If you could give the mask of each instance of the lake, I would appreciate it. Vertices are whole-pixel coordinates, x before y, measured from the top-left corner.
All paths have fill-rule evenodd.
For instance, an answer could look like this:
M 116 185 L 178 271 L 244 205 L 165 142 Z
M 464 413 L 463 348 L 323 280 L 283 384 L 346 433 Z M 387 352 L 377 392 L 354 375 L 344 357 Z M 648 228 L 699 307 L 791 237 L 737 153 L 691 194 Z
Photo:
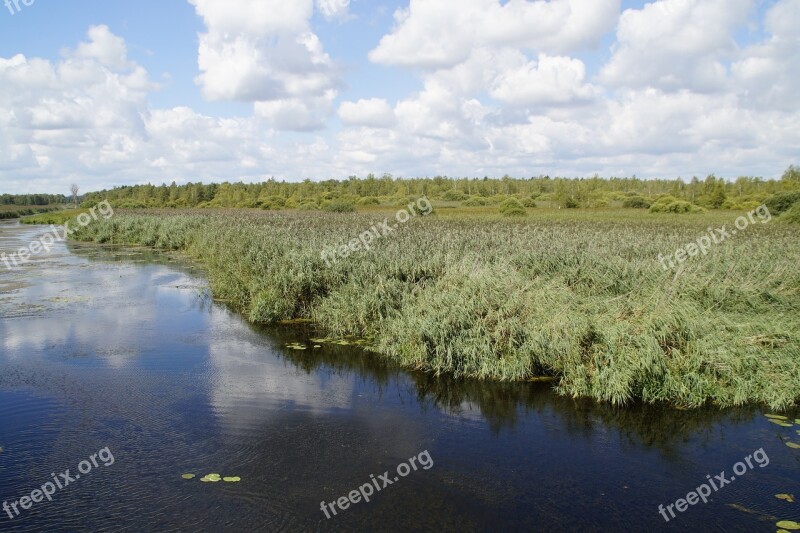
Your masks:
M 10 505 L 0 513 L 1 531 L 277 531 L 352 530 L 495 531 L 776 531 L 776 520 L 800 520 L 800 504 L 776 498 L 779 493 L 800 496 L 800 450 L 786 446 L 787 438 L 799 442 L 800 425 L 771 423 L 760 408 L 681 410 L 639 404 L 620 408 L 555 395 L 551 383 L 488 383 L 436 377 L 397 369 L 356 345 L 319 341 L 326 335 L 309 325 L 255 327 L 209 296 L 202 273 L 180 257 L 142 249 L 60 243 L 14 271 L 0 263 L 0 499 Z M 20 249 L 47 229 L 0 221 L 0 254 Z M 722 473 L 728 482 L 692 506 L 675 502 Z M 212 472 L 240 481 L 200 481 Z M 785 414 L 790 422 L 800 417 L 797 410 Z

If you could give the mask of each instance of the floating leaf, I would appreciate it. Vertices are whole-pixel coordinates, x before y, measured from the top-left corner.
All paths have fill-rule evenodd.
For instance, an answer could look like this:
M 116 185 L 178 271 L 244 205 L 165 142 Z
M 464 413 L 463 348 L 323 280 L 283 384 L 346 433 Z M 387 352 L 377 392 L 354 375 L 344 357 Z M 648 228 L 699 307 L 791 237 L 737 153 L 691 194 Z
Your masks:
M 793 449 L 800 449 L 800 444 L 799 444 L 792 442 L 786 442 L 786 446 L 787 446 Z
M 183 474 L 181 477 L 185 480 L 190 480 L 195 478 L 197 476 L 194 474 Z
M 221 481 L 221 476 L 218 474 L 209 474 L 205 476 L 199 481 L 206 482 L 217 482 Z
M 778 494 L 774 496 L 778 499 L 784 500 L 791 503 L 795 502 L 795 499 L 793 495 L 789 494 Z
M 241 481 L 241 478 L 237 476 L 238 477 L 224 477 L 223 480 L 224 482 L 233 483 L 237 483 Z
M 793 425 L 789 423 L 778 420 L 769 419 L 769 422 L 771 422 L 782 427 L 793 427 Z
M 323 347 L 320 345 L 314 345 L 313 348 L 317 349 Z M 800 434 L 800 431 L 799 432 Z
M 781 420 L 787 420 L 789 419 L 785 416 L 772 414 L 765 414 L 764 416 L 770 419 Z
M 788 530 L 800 530 L 800 524 L 796 522 L 792 521 L 781 521 L 777 523 L 777 527 L 782 528 Z

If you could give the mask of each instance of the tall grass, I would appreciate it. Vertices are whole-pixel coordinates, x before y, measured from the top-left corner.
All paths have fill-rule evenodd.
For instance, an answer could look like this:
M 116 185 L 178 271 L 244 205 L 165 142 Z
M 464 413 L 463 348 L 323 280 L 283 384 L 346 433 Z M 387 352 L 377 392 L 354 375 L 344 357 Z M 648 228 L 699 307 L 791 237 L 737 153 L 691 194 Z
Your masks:
M 0 220 L 9 219 L 14 219 L 27 216 L 59 210 L 63 208 L 63 206 L 27 206 L 5 205 L 0 205 Z
M 327 267 L 319 252 L 350 240 L 384 217 L 374 214 L 209 212 L 122 212 L 81 229 L 77 237 L 91 241 L 138 244 L 185 252 L 205 264 L 214 296 L 227 301 L 253 322 L 268 323 L 291 318 L 311 318 L 333 334 L 369 337 L 378 353 L 407 367 L 438 374 L 508 381 L 524 380 L 538 375 L 555 375 L 560 393 L 621 404 L 637 399 L 694 407 L 709 403 L 725 406 L 759 402 L 779 409 L 800 400 L 800 237 L 790 224 L 757 224 L 713 249 L 708 256 L 691 258 L 677 271 L 664 272 L 656 258 L 696 240 L 710 226 L 730 225 L 739 213 L 722 212 L 676 216 L 602 212 L 574 213 L 538 210 L 527 218 L 436 216 L 413 219 L 393 234 L 375 242 L 371 251 L 358 253 Z

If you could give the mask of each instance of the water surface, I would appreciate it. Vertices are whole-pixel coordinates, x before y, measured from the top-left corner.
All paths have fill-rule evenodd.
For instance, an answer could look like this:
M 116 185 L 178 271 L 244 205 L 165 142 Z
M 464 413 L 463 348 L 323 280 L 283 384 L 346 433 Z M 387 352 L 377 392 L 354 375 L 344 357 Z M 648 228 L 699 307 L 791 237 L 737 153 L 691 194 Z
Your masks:
M 775 531 L 775 519 L 800 520 L 800 504 L 775 499 L 777 493 L 800 493 L 800 452 L 784 445 L 788 437 L 800 443 L 799 426 L 785 428 L 769 423 L 758 408 L 682 411 L 643 406 L 618 409 L 554 395 L 547 384 L 494 384 L 438 378 L 399 370 L 352 346 L 314 345 L 319 332 L 299 327 L 257 328 L 208 298 L 201 273 L 179 258 L 145 250 L 62 243 L 17 271 L 0 270 L 0 500 L 14 502 L 67 469 L 107 447 L 114 455 L 114 464 L 99 467 L 12 520 L 0 510 L 0 531 L 226 531 L 391 530 L 465 531 L 482 530 L 579 531 Z M 717 474 L 762 448 L 770 460 L 715 493 L 709 503 L 694 505 L 667 524 L 658 512 L 659 504 L 668 505 Z M 427 449 L 434 463 L 430 469 L 419 469 L 328 520 L 319 508 L 379 476 Z M 45 229 L 1 222 L 0 253 L 26 245 Z M 241 483 L 201 483 L 198 478 L 210 473 L 241 477 Z M 286 348 L 292 341 L 305 344 L 305 352 Z M 184 472 L 199 475 L 191 481 L 181 479 Z

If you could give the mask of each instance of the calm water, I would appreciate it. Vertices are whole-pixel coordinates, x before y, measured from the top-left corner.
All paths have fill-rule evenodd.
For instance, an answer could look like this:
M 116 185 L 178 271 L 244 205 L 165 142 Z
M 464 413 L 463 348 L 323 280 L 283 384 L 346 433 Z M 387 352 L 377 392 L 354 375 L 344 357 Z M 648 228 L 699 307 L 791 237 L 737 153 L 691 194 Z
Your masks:
M 777 500 L 775 493 L 800 493 L 800 452 L 784 445 L 800 427 L 783 428 L 768 422 L 757 408 L 684 412 L 637 406 L 620 409 L 555 396 L 546 384 L 502 385 L 439 379 L 398 370 L 353 347 L 326 344 L 313 350 L 315 332 L 298 328 L 256 329 L 206 296 L 202 276 L 174 258 L 142 251 L 62 244 L 14 273 L 0 267 L 0 499 L 13 503 L 69 468 L 74 478 L 80 462 L 108 447 L 115 461 L 108 467 L 101 460 L 91 472 L 12 519 L 0 510 L 0 531 L 299 531 L 304 530 L 775 531 L 775 519 L 800 520 L 800 504 Z M 658 514 L 658 504 L 670 505 L 723 469 L 730 478 L 733 465 L 763 447 L 770 464 L 748 472 L 668 523 Z M 427 470 L 421 468 L 332 518 L 326 519 L 319 505 L 344 496 L 388 470 L 393 480 L 397 466 L 427 449 L 434 464 Z M 0 222 L 0 252 L 26 246 L 42 229 Z M 199 477 L 211 473 L 241 477 L 241 483 L 201 483 Z M 308 344 L 306 352 L 287 348 L 290 341 Z M 182 480 L 183 473 L 199 474 L 194 480 Z

